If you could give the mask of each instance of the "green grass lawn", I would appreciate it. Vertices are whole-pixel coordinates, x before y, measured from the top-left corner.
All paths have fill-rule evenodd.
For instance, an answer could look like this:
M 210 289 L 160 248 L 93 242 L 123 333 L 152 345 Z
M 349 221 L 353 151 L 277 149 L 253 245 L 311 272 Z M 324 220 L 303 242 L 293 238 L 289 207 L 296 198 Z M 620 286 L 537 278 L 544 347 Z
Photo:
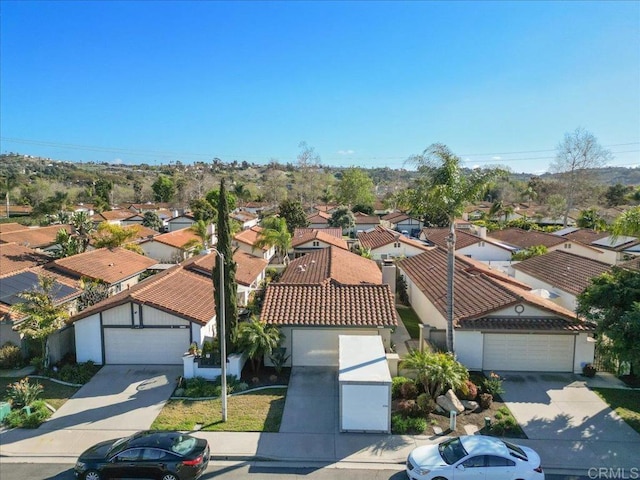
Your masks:
M 30 379 L 30 383 L 40 383 L 45 388 L 39 398 L 49 404 L 56 409 L 60 408 L 78 389 L 77 387 L 71 387 L 63 385 L 44 379 Z M 5 401 L 7 400 L 6 393 L 7 387 L 11 384 L 21 380 L 20 378 L 12 378 L 2 377 L 0 380 L 0 397 Z
M 227 398 L 227 423 L 221 423 L 221 399 L 200 401 L 170 400 L 165 406 L 152 425 L 151 429 L 168 430 L 193 430 L 196 424 L 201 425 L 201 430 L 206 431 L 266 432 L 278 432 L 280 425 L 286 397 L 286 389 L 267 389 Z
M 593 390 L 627 423 L 640 434 L 640 390 L 629 390 L 605 388 L 594 388 Z
M 412 308 L 408 307 L 401 306 L 397 306 L 397 310 L 400 317 L 408 332 L 412 339 L 419 339 L 419 326 L 421 323 L 418 317 Z

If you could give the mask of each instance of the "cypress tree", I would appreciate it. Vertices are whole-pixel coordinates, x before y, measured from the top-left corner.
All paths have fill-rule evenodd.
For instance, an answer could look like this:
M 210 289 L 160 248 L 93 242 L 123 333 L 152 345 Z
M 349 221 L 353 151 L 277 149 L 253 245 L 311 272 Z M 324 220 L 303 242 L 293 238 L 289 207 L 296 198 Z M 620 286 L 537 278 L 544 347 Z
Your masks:
M 231 243 L 231 236 L 229 211 L 225 186 L 224 179 L 222 179 L 220 185 L 218 204 L 217 234 L 218 240 L 216 248 L 224 257 L 224 276 L 226 345 L 227 354 L 233 352 L 230 340 L 236 327 L 237 321 L 237 284 L 235 279 L 236 271 L 236 264 L 233 258 L 233 253 Z M 222 315 L 220 309 L 220 302 L 219 273 L 220 264 L 219 259 L 217 256 L 212 275 L 212 279 L 214 287 L 214 296 L 216 307 L 216 320 L 218 336 L 220 342 L 223 340 L 219 338 Z

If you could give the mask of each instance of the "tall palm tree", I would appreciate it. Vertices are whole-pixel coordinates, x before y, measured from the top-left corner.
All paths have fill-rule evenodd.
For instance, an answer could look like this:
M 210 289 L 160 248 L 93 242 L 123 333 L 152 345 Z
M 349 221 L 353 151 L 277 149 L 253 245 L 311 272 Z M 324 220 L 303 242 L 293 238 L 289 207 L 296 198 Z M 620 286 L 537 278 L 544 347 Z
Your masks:
M 193 224 L 189 227 L 189 231 L 195 233 L 199 239 L 201 243 L 198 243 L 198 246 L 205 250 L 209 247 L 211 242 L 212 236 L 209 229 L 209 224 L 202 220 L 199 220 Z M 191 241 L 186 243 L 189 244 L 194 241 Z
M 262 361 L 263 355 L 271 355 L 280 343 L 282 335 L 280 331 L 276 326 L 267 324 L 258 320 L 254 317 L 251 321 L 240 324 L 238 328 L 237 345 L 240 350 L 245 353 L 250 360 L 252 365 L 252 370 L 256 372 Z
M 285 264 L 289 262 L 288 252 L 291 247 L 292 239 L 291 235 L 288 230 L 286 222 L 284 218 L 276 217 L 269 217 L 263 220 L 263 229 L 260 233 L 256 245 L 257 247 L 261 248 L 265 246 L 271 247 L 275 247 L 281 260 Z
M 420 155 L 412 157 L 410 161 L 418 166 L 419 180 L 419 188 L 415 189 L 417 195 L 413 200 L 424 205 L 424 209 L 447 217 L 449 225 L 449 234 L 447 240 L 448 259 L 447 272 L 447 348 L 449 352 L 454 352 L 454 279 L 456 235 L 454 225 L 455 220 L 462 216 L 465 206 L 480 199 L 492 180 L 503 172 L 498 169 L 474 169 L 468 175 L 464 174 L 461 159 L 451 152 L 449 148 L 443 144 L 436 143 L 431 145 Z
M 95 231 L 95 225 L 87 211 L 80 211 L 72 214 L 70 221 L 73 231 L 74 236 L 77 238 L 79 247 L 78 253 L 82 253 L 85 252 L 88 246 L 92 235 Z

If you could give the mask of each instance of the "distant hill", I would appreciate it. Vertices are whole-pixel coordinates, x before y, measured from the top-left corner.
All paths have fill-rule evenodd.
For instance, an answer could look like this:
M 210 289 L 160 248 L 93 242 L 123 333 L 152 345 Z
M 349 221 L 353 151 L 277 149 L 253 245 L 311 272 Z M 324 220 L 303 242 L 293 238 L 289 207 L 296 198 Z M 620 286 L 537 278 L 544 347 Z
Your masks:
M 593 175 L 595 183 L 596 182 L 607 186 L 619 183 L 623 185 L 640 185 L 640 168 L 610 167 L 606 167 L 602 168 L 589 170 Z M 512 173 L 511 178 L 518 180 L 525 181 L 536 175 L 524 173 Z M 538 176 L 544 180 L 552 180 L 558 175 L 556 174 L 545 173 Z

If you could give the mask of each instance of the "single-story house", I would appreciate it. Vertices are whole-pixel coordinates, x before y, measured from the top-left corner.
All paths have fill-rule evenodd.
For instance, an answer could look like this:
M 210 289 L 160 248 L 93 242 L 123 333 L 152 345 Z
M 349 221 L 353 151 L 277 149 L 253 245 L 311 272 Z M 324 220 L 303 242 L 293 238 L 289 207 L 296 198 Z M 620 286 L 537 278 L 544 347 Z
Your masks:
M 70 234 L 72 230 L 70 225 L 54 225 L 43 227 L 25 227 L 18 229 L 13 228 L 9 231 L 0 233 L 0 243 L 15 243 L 19 245 L 25 246 L 47 254 L 52 254 L 58 251 L 59 247 L 56 241 L 56 237 L 59 230 L 64 229 Z
M 329 227 L 329 219 L 331 218 L 331 214 L 321 211 L 317 212 L 307 216 L 308 228 L 315 229 L 324 229 Z
M 457 255 L 455 266 L 454 324 L 455 352 L 459 360 L 471 370 L 574 372 L 582 372 L 582 364 L 593 361 L 595 346 L 593 325 L 577 317 L 575 313 L 535 294 L 528 286 L 480 263 Z M 405 279 L 410 303 L 423 324 L 438 332 L 438 342 L 444 342 L 447 323 L 447 251 L 437 247 L 429 251 L 397 262 L 400 275 Z
M 191 251 L 184 248 L 186 244 L 193 240 L 200 242 L 202 241 L 195 233 L 188 228 L 183 229 L 158 235 L 140 242 L 139 244 L 147 257 L 154 259 L 158 263 L 178 263 L 192 256 Z
M 456 229 L 456 252 L 460 254 L 479 261 L 486 262 L 509 262 L 515 249 L 502 243 L 496 242 L 486 238 L 481 237 L 460 229 Z M 424 228 L 420 233 L 419 238 L 432 244 L 443 248 L 447 248 L 447 239 L 449 235 L 449 228 Z
M 194 259 L 189 260 L 148 278 L 138 284 L 86 309 L 71 318 L 75 331 L 76 357 L 78 362 L 92 361 L 98 364 L 183 364 L 182 357 L 192 342 L 202 343 L 205 339 L 215 337 L 215 307 L 211 275 L 204 274 L 192 267 Z
M 360 212 L 354 212 L 355 224 L 355 228 L 356 232 L 370 230 L 380 225 L 380 217 L 374 215 L 370 215 Z M 347 231 L 350 229 L 346 229 Z
M 390 333 L 398 321 L 394 298 L 389 285 L 382 283 L 382 273 L 375 262 L 337 247 L 331 246 L 310 253 L 291 262 L 279 280 L 269 284 L 266 290 L 261 317 L 261 321 L 278 326 L 284 335 L 283 346 L 290 357 L 287 364 L 294 366 L 338 366 L 338 335 L 380 335 L 387 351 L 390 347 Z
M 169 232 L 191 227 L 196 221 L 195 217 L 189 214 L 181 214 L 183 215 L 178 215 L 167 220 L 167 227 Z
M 245 252 L 251 255 L 259 257 L 269 261 L 272 259 L 275 254 L 275 247 L 264 246 L 260 247 L 257 246 L 258 241 L 263 228 L 259 226 L 255 226 L 237 233 L 233 238 L 232 245 L 240 250 Z
M 598 231 L 573 227 L 568 227 L 553 233 L 555 235 L 568 240 L 585 244 L 595 248 L 602 253 L 594 259 L 614 265 L 624 262 L 632 258 L 633 256 L 640 255 L 639 239 L 631 236 L 613 236 L 608 232 Z
M 386 215 L 381 218 L 382 224 L 400 232 L 402 232 L 412 236 L 418 236 L 419 232 L 424 226 L 424 222 L 419 219 L 402 212 L 393 212 Z
M 590 283 L 591 279 L 600 275 L 610 270 L 611 265 L 560 250 L 556 250 L 543 255 L 533 257 L 513 264 L 514 277 L 534 288 L 549 292 L 552 301 L 570 310 L 575 311 L 577 304 L 577 297 Z
M 408 237 L 396 231 L 380 226 L 376 226 L 372 231 L 358 232 L 358 242 L 360 249 L 371 251 L 371 258 L 378 261 L 404 257 L 410 257 L 421 253 L 428 249 L 428 246 L 422 242 Z
M 293 257 L 296 258 L 312 251 L 328 247 L 332 245 L 340 249 L 348 250 L 348 244 L 342 237 L 340 228 L 332 229 L 320 229 L 296 228 L 291 241 Z M 337 231 L 338 235 L 335 234 Z
M 259 217 L 255 214 L 245 210 L 239 210 L 229 215 L 230 218 L 240 223 L 242 230 L 249 229 L 258 225 L 259 221 Z
M 100 223 L 105 222 L 112 224 L 121 225 L 127 220 L 137 215 L 130 210 L 126 209 L 115 209 L 93 214 L 91 217 L 91 219 L 96 225 Z M 130 225 L 137 222 L 132 222 L 124 225 Z
M 111 249 L 105 248 L 87 251 L 83 253 L 55 260 L 46 266 L 47 270 L 68 276 L 79 281 L 82 279 L 97 280 L 109 286 L 109 294 L 113 295 L 138 283 L 141 274 L 158 262 L 156 260 L 121 247 Z

